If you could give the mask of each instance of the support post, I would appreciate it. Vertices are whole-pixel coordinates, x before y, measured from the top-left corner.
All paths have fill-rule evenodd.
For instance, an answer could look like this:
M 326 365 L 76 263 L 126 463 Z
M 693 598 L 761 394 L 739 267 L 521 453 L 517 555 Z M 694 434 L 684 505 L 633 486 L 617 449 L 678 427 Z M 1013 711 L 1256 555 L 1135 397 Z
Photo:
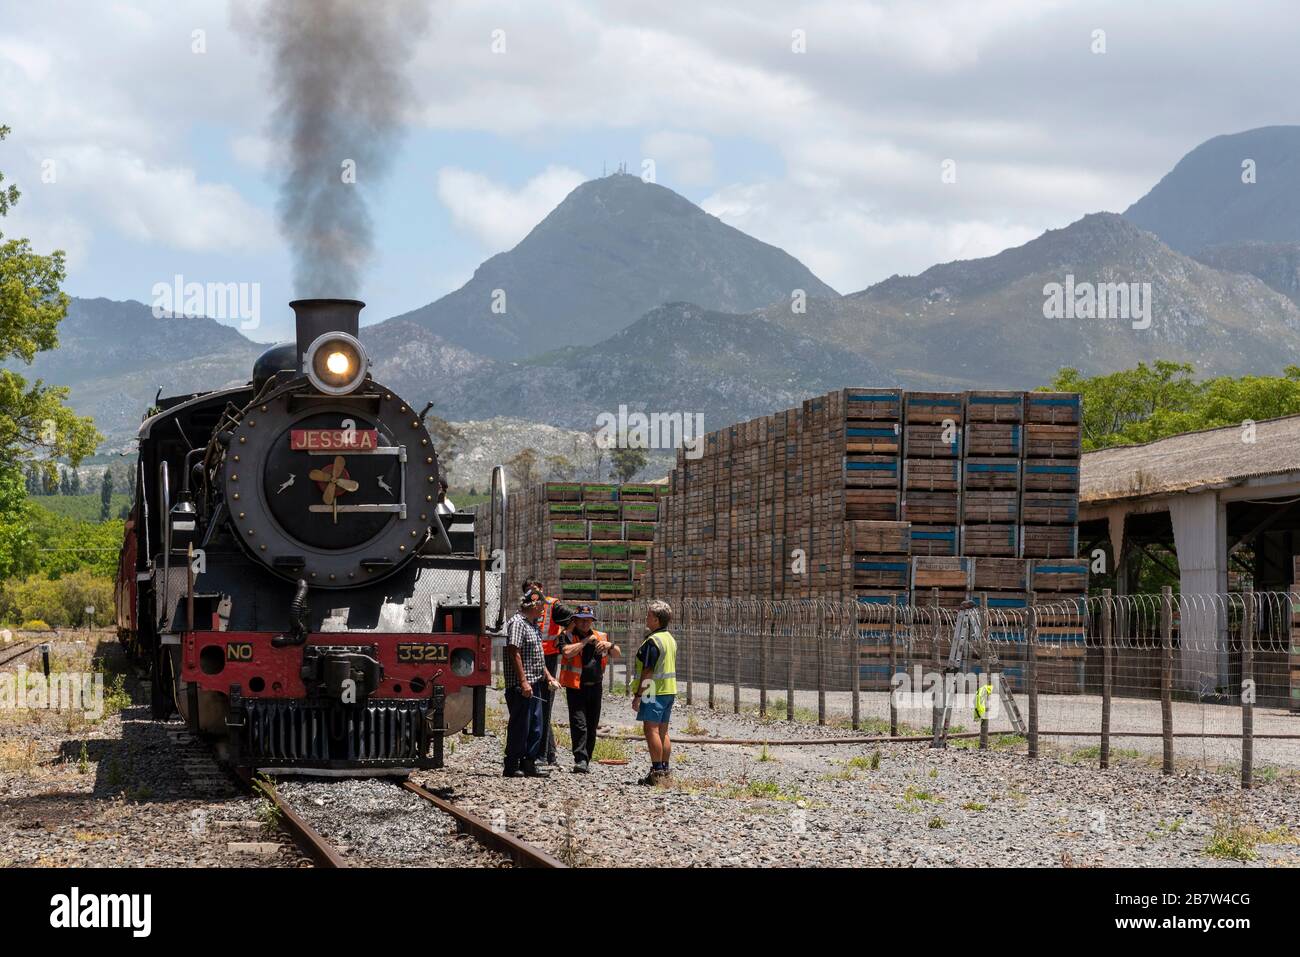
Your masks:
M 1101 614 L 1102 668 L 1102 692 L 1101 733 L 1099 749 L 1099 767 L 1104 770 L 1110 767 L 1110 745 L 1113 684 L 1113 650 L 1114 608 L 1111 589 L 1104 589 Z
M 1166 775 L 1172 775 L 1174 771 L 1173 720 L 1172 695 L 1173 648 L 1172 633 L 1172 588 L 1167 585 L 1162 587 L 1161 618 L 1162 649 L 1161 654 L 1161 713 L 1163 748 L 1162 772 Z
M 1242 732 L 1241 759 L 1241 787 L 1247 791 L 1253 786 L 1253 708 L 1256 695 L 1254 676 L 1254 648 L 1256 629 L 1255 597 L 1253 588 L 1248 588 L 1243 595 L 1245 605 L 1244 610 L 1242 630 L 1241 703 Z
M 826 722 L 826 679 L 825 656 L 826 607 L 822 600 L 818 600 L 817 657 L 818 726 L 824 726 Z
M 940 675 L 940 681 L 946 682 L 946 677 L 942 672 L 939 666 L 939 645 L 942 627 L 940 608 L 939 590 L 936 586 L 932 591 L 932 607 L 934 619 L 932 625 L 932 642 L 931 659 L 933 667 L 933 673 Z M 932 724 L 931 733 L 935 748 L 938 744 L 942 719 L 942 697 L 946 692 L 946 683 L 933 689 L 932 702 Z
M 989 645 L 988 634 L 988 599 L 987 592 L 981 592 L 980 599 L 980 646 L 978 650 L 980 655 L 983 684 L 991 684 L 988 649 Z M 988 750 L 989 722 L 986 711 L 980 721 L 979 742 L 979 750 Z
M 1035 591 L 1028 592 L 1028 606 L 1026 638 L 1026 657 L 1025 672 L 1028 697 L 1028 757 L 1035 759 L 1039 756 L 1039 731 L 1038 727 L 1039 711 L 1037 672 L 1038 626 Z
M 709 675 L 708 706 L 710 710 L 715 708 L 716 665 L 717 615 L 717 608 L 715 603 L 711 602 L 712 612 L 710 618 L 709 645 Z
M 889 679 L 887 687 L 888 699 L 890 736 L 895 738 L 898 734 L 898 722 L 897 705 L 894 692 L 894 677 L 897 673 L 897 627 L 898 611 L 897 606 L 891 602 L 890 609 L 890 630 L 889 634 L 890 648 L 890 658 Z
M 794 709 L 795 681 L 795 665 L 799 627 L 802 622 L 802 606 L 797 615 L 792 611 L 789 628 L 789 640 L 786 683 L 786 720 L 793 722 L 795 713 Z
M 843 601 L 845 626 L 848 630 L 846 643 L 851 671 L 852 707 L 851 725 L 853 730 L 858 730 L 860 726 L 861 657 L 860 635 L 861 631 L 858 625 L 857 618 L 856 600 L 851 598 Z

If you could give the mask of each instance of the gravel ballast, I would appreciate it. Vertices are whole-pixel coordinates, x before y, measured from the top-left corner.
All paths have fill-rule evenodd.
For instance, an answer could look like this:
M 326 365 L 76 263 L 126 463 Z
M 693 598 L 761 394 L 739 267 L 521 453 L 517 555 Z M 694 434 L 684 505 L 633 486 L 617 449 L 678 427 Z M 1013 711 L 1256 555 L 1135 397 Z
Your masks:
M 593 765 L 589 776 L 570 774 L 571 756 L 561 747 L 561 764 L 547 780 L 501 778 L 501 731 L 482 740 L 461 736 L 445 770 L 416 775 L 431 786 L 453 787 L 455 801 L 566 861 L 587 866 L 917 866 L 1155 866 L 1294 865 L 1300 862 L 1300 779 L 1288 769 L 1266 774 L 1255 790 L 1243 793 L 1232 773 L 1182 766 L 1168 778 L 1141 753 L 1117 751 L 1112 769 L 1102 772 L 1087 752 L 1061 750 L 1031 761 L 1023 744 L 997 738 L 998 748 L 982 752 L 964 746 L 935 751 L 923 744 L 762 747 L 763 738 L 845 736 L 842 730 L 680 706 L 674 712 L 674 731 L 685 738 L 687 728 L 719 738 L 751 738 L 755 746 L 676 744 L 672 785 L 651 787 L 636 784 L 649 765 L 643 743 L 628 742 L 629 765 Z M 603 717 L 610 731 L 630 732 L 634 717 L 626 697 L 607 697 Z M 490 695 L 494 731 L 502 723 L 498 693 Z M 1221 852 L 1254 854 L 1248 862 L 1207 853 L 1212 844 Z M 557 729 L 564 733 L 567 721 L 562 697 L 556 707 Z

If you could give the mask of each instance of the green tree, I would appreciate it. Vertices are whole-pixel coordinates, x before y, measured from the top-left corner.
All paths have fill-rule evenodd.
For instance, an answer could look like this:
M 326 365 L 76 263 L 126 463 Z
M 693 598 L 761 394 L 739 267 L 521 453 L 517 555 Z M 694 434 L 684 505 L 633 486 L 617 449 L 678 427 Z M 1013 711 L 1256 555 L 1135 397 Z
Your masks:
M 538 464 L 539 456 L 535 449 L 530 447 L 523 449 L 505 462 L 507 473 L 513 486 L 521 489 L 530 486 L 537 480 Z
M 646 464 L 648 460 L 647 452 L 643 448 L 633 447 L 612 449 L 610 453 L 611 465 L 614 476 L 621 482 L 625 483 L 630 481 Z
M 30 365 L 37 353 L 57 347 L 57 326 L 66 314 L 69 300 L 60 287 L 65 277 L 64 253 L 59 249 L 45 256 L 35 253 L 27 239 L 5 237 L 0 232 L 0 361 L 15 359 Z M 9 369 L 0 370 L 0 465 L 10 465 L 31 456 L 66 457 L 75 465 L 94 450 L 101 438 L 89 417 L 78 416 L 64 404 L 68 394 L 67 388 L 46 385 L 39 379 L 30 385 L 23 376 Z M 0 172 L 0 218 L 4 217 L 21 196 L 15 185 L 3 186 L 4 175 Z M 0 141 L 10 133 L 9 127 L 0 126 Z
M 569 481 L 574 477 L 575 468 L 572 462 L 565 456 L 561 454 L 546 455 L 545 461 L 548 474 L 553 481 Z
M 78 469 L 74 468 L 68 470 L 71 472 L 70 485 L 71 494 L 75 496 L 81 494 L 81 484 Z
M 99 575 L 111 576 L 115 574 L 118 552 L 123 542 L 124 524 L 119 518 L 104 522 L 80 520 L 59 514 L 37 503 L 32 503 L 29 523 L 33 557 L 19 569 L 24 573 L 34 571 L 56 578 L 84 567 Z
M 463 432 L 444 419 L 430 413 L 425 418 L 425 424 L 434 443 L 434 448 L 444 472 L 450 464 L 464 449 L 466 438 Z
M 69 474 L 69 470 L 60 469 L 59 490 L 59 494 L 65 496 L 72 496 L 72 492 L 71 479 Z
M 111 469 L 106 468 L 103 474 L 103 478 L 101 483 L 100 496 L 101 500 L 100 521 L 105 523 L 110 518 L 114 481 Z
M 1083 448 L 1087 451 L 1119 445 L 1144 443 L 1175 434 L 1300 413 L 1300 367 L 1288 366 L 1282 376 L 1217 377 L 1197 382 L 1191 365 L 1156 360 L 1151 366 L 1141 362 L 1133 369 L 1089 377 L 1072 368 L 1061 368 L 1048 389 L 1081 393 L 1083 406 Z
M 31 523 L 31 511 L 33 507 L 27 502 L 27 491 L 20 472 L 16 467 L 0 468 L 0 581 L 30 571 L 34 563 Z

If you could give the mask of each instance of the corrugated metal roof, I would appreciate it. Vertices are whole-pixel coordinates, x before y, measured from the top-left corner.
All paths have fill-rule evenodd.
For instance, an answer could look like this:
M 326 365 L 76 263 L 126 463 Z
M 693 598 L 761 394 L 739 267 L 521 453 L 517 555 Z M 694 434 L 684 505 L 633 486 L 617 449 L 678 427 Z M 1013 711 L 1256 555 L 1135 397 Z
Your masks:
M 1082 455 L 1080 503 L 1087 505 L 1113 500 L 1156 496 L 1236 484 L 1251 478 L 1300 471 L 1300 414 L 1254 423 L 1253 442 L 1247 428 L 1237 425 L 1180 434 L 1142 445 L 1116 447 Z

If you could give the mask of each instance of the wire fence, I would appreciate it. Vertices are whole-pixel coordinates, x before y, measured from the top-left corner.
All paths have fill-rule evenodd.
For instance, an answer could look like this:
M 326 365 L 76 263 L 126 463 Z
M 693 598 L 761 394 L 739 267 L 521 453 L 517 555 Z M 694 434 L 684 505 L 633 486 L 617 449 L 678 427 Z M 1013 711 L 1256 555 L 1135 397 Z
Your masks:
M 1036 757 L 1042 738 L 1067 746 L 1075 759 L 1158 759 L 1166 773 L 1173 773 L 1176 760 L 1215 769 L 1240 768 L 1244 786 L 1250 786 L 1256 759 L 1267 776 L 1280 767 L 1300 767 L 1300 688 L 1293 687 L 1291 627 L 1300 596 L 1295 593 L 1172 594 L 1155 594 L 1058 598 L 1032 594 L 1024 607 L 999 607 L 997 592 L 983 596 L 965 613 L 971 624 L 970 655 L 955 662 L 948 661 L 962 609 L 943 605 L 937 593 L 932 604 L 864 600 L 689 598 L 676 604 L 670 630 L 677 640 L 678 695 L 688 703 L 775 720 L 803 721 L 898 737 L 932 736 L 944 703 L 952 701 L 951 732 L 981 733 L 980 746 L 997 746 L 998 736 L 1022 731 Z M 646 601 L 597 603 L 597 624 L 624 652 L 607 674 L 610 692 L 625 694 L 635 652 L 645 635 Z M 1017 707 L 1004 706 L 995 692 L 982 720 L 974 710 L 980 685 L 995 683 Z

